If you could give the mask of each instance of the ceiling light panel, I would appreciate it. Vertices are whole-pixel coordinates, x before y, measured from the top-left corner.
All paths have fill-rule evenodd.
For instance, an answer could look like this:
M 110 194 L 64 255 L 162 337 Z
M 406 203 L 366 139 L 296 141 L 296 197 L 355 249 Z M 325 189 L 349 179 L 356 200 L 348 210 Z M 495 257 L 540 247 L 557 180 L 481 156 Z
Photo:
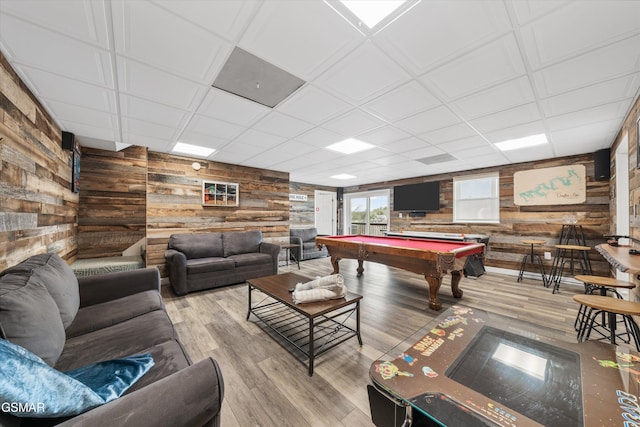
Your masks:
M 406 0 L 339 0 L 344 5 L 370 29 L 372 29 L 379 23 L 385 19 L 406 2 Z
M 502 151 L 507 151 L 547 144 L 548 142 L 545 134 L 536 134 L 538 135 L 533 135 L 522 138 L 514 139 L 500 142 L 495 144 L 496 147 Z
M 375 146 L 371 144 L 351 138 L 350 138 L 343 141 L 336 143 L 330 145 L 326 147 L 327 149 L 345 154 L 352 154 L 374 148 Z
M 193 145 L 180 142 L 177 142 L 172 150 L 172 152 L 199 156 L 206 157 L 212 154 L 216 149 L 206 147 Z

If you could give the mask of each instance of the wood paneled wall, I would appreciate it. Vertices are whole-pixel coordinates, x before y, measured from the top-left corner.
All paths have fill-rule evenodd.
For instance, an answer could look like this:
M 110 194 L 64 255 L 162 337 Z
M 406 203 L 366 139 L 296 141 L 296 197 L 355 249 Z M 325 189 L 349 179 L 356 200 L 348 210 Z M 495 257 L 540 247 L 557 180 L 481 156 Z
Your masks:
M 292 228 L 315 227 L 315 191 L 320 190 L 332 192 L 338 191 L 335 187 L 321 186 L 294 182 L 290 182 L 290 194 L 302 194 L 307 196 L 307 201 L 291 201 L 290 210 L 290 227 Z
M 118 256 L 127 248 L 146 236 L 146 190 L 147 168 L 147 147 L 132 146 L 117 152 L 82 147 L 80 182 L 80 196 L 78 214 L 78 258 L 86 258 Z
M 71 153 L 61 148 L 61 131 L 7 62 L 5 57 L 0 52 L 0 270 L 16 264 L 32 255 L 47 252 L 55 252 L 68 262 L 72 262 L 76 255 L 76 229 L 78 194 L 71 192 Z
M 638 160 L 638 144 L 640 144 L 640 135 L 638 135 L 638 122 L 640 119 L 640 97 L 638 97 L 626 118 L 613 146 L 611 150 L 612 161 L 611 165 L 615 164 L 615 153 L 617 149 L 623 141 L 625 133 L 627 137 L 627 147 L 629 162 L 629 189 L 630 215 L 629 220 L 630 236 L 638 240 L 632 243 L 636 248 L 640 248 L 640 205 L 640 167 Z M 615 174 L 615 168 L 613 167 L 611 182 L 610 207 L 612 220 L 608 232 L 612 234 L 616 233 L 616 195 L 615 188 L 618 184 Z M 637 285 L 634 291 L 634 299 L 640 302 L 640 281 L 635 275 L 630 275 L 630 280 Z
M 170 234 L 178 233 L 195 233 L 211 231 L 240 231 L 256 229 L 261 230 L 266 241 L 288 241 L 290 212 L 289 191 L 289 174 L 287 173 L 208 161 L 199 161 L 201 168 L 198 172 L 191 167 L 195 159 L 152 152 L 148 152 L 147 219 L 147 266 L 158 266 L 162 275 L 166 276 L 164 256 Z M 202 206 L 202 179 L 207 180 L 240 183 L 239 203 L 238 207 Z
M 583 224 L 587 245 L 592 247 L 605 241 L 602 236 L 608 232 L 610 220 L 609 205 L 609 181 L 594 181 L 593 162 L 593 155 L 576 156 L 476 170 L 437 175 L 349 188 L 344 192 L 366 191 L 370 189 L 428 181 L 440 180 L 441 197 L 441 208 L 438 212 L 428 213 L 422 218 L 399 217 L 399 212 L 392 212 L 390 222 L 390 231 L 431 231 L 489 235 L 490 241 L 485 262 L 486 266 L 519 270 L 523 255 L 531 249 L 520 242 L 524 239 L 537 239 L 546 241 L 544 246 L 537 249 L 537 253 L 550 252 L 554 255 L 562 225 L 552 224 L 552 222 L 562 222 L 565 215 L 575 215 Z M 576 205 L 538 206 L 514 206 L 513 187 L 513 174 L 518 171 L 576 164 L 581 164 L 586 167 L 587 181 L 587 203 Z M 453 177 L 493 172 L 500 173 L 500 224 L 467 224 L 453 223 Z M 608 263 L 593 249 L 590 254 L 590 260 L 595 274 L 608 274 Z M 549 267 L 551 261 L 545 261 Z

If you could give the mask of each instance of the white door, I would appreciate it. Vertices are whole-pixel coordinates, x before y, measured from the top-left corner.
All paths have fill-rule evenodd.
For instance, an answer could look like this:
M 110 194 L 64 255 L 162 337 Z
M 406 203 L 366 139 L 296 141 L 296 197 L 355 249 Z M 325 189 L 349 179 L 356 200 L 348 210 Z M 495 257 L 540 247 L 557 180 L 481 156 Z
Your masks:
M 615 152 L 616 193 L 616 229 L 615 234 L 628 236 L 630 231 L 629 222 L 630 222 L 629 203 L 629 174 L 628 135 L 625 135 Z M 629 274 L 616 270 L 617 278 L 619 280 L 629 281 Z M 629 244 L 628 239 L 620 239 L 619 244 Z
M 318 190 L 316 190 L 314 194 L 315 200 L 315 225 L 318 235 L 334 235 L 338 232 L 336 230 L 337 224 L 337 216 L 336 193 Z

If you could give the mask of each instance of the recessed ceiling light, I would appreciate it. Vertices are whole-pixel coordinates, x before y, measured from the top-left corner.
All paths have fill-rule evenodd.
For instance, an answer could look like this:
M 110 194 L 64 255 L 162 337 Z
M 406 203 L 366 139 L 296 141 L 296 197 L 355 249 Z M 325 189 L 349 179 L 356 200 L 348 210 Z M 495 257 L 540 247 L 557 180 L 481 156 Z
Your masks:
M 337 174 L 339 175 L 335 175 L 331 176 L 331 178 L 343 180 L 356 178 L 355 176 L 347 174 Z
M 210 156 L 215 150 L 215 149 L 207 147 L 193 145 L 180 142 L 177 142 L 171 152 L 176 152 L 186 154 L 199 156 L 206 157 Z
M 375 147 L 374 145 L 361 141 L 351 138 L 332 144 L 326 147 L 326 149 L 339 152 L 345 154 L 351 154 L 367 150 Z
M 496 147 L 502 151 L 507 151 L 547 144 L 548 142 L 545 134 L 536 134 L 538 135 L 533 135 L 522 138 L 514 139 L 501 142 L 495 144 Z
M 349 9 L 354 14 L 370 29 L 374 28 L 379 23 L 401 6 L 407 0 L 341 0 L 341 3 Z

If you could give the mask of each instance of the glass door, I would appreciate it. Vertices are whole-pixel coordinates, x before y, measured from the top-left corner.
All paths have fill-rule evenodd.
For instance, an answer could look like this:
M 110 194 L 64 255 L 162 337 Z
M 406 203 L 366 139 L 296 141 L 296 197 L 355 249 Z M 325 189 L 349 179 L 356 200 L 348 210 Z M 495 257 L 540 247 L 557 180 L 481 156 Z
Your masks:
M 345 194 L 345 222 L 347 226 L 347 234 L 384 235 L 388 229 L 389 213 L 389 190 L 372 192 Z

